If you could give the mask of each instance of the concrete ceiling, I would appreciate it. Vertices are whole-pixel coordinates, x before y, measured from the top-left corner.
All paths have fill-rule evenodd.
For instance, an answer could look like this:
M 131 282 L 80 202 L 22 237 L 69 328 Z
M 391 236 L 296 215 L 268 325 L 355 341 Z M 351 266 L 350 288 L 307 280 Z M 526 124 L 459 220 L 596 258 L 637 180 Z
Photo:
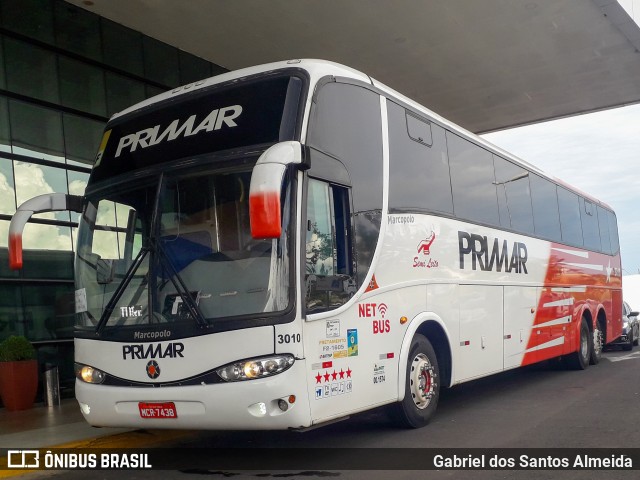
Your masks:
M 640 102 L 640 29 L 615 0 L 201 0 L 66 0 L 76 5 L 232 70 L 252 65 L 293 58 L 321 58 L 346 64 L 364 72 L 471 131 L 484 132 L 628 104 Z

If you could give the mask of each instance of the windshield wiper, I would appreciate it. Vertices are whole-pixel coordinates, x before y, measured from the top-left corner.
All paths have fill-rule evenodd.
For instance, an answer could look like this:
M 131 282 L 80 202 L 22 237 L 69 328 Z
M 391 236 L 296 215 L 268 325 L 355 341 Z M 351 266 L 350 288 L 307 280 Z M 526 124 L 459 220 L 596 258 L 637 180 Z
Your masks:
M 117 303 L 120 299 L 129 284 L 134 277 L 135 273 L 141 264 L 149 250 L 143 246 L 127 271 L 122 281 L 118 286 L 105 308 L 96 327 L 96 333 L 100 334 L 108 321 Z
M 162 266 L 168 270 L 169 278 L 183 301 L 192 317 L 201 328 L 205 328 L 209 326 L 198 306 L 192 297 L 186 285 L 168 257 L 161 243 L 155 239 L 151 242 L 155 252 L 159 259 Z

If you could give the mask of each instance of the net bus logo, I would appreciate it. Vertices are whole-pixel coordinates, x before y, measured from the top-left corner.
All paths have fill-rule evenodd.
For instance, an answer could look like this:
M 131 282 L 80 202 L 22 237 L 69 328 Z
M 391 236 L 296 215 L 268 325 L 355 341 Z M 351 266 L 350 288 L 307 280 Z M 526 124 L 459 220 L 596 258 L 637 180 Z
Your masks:
M 243 110 L 242 106 L 238 105 L 234 105 L 212 110 L 206 117 L 204 117 L 196 124 L 197 117 L 195 114 L 191 116 L 181 124 L 179 119 L 175 119 L 161 131 L 161 124 L 151 127 L 120 138 L 116 152 L 114 157 L 119 157 L 123 151 L 134 152 L 138 147 L 142 148 L 146 148 L 157 145 L 162 142 L 174 140 L 182 136 L 187 137 L 195 135 L 204 131 L 209 132 L 220 129 L 225 125 L 230 128 L 238 126 L 234 120 L 240 116 Z M 106 139 L 102 141 L 106 144 Z

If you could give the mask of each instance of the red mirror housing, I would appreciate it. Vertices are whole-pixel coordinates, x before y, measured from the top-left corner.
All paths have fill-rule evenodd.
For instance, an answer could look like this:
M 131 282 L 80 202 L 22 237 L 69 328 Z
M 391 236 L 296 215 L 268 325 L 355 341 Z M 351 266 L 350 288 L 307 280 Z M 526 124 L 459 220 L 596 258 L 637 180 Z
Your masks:
M 252 172 L 249 197 L 250 220 L 252 237 L 256 239 L 269 239 L 278 238 L 282 235 L 281 198 L 282 185 L 287 165 L 292 164 L 300 164 L 302 157 L 302 148 L 299 142 L 289 141 L 274 145 L 265 151 L 258 160 Z

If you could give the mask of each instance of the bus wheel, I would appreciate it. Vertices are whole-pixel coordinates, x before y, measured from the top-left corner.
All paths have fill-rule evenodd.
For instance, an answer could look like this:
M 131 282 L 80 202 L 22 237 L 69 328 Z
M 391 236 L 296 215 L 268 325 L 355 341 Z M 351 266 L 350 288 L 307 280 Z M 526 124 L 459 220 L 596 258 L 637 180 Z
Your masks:
M 603 333 L 601 329 L 601 324 L 598 322 L 596 322 L 596 326 L 593 332 L 593 339 L 591 351 L 590 356 L 590 364 L 594 365 L 598 364 L 602 356 L 603 346 Z
M 582 318 L 580 331 L 579 350 L 567 356 L 567 364 L 571 369 L 578 370 L 585 370 L 589 365 L 590 357 L 591 353 L 590 342 L 591 337 L 586 319 Z
M 435 412 L 439 397 L 440 390 L 439 371 L 436 354 L 429 340 L 421 334 L 416 334 L 413 339 L 409 353 L 407 364 L 405 395 L 403 400 L 392 406 L 392 415 L 399 425 L 410 428 L 419 428 L 427 424 Z

